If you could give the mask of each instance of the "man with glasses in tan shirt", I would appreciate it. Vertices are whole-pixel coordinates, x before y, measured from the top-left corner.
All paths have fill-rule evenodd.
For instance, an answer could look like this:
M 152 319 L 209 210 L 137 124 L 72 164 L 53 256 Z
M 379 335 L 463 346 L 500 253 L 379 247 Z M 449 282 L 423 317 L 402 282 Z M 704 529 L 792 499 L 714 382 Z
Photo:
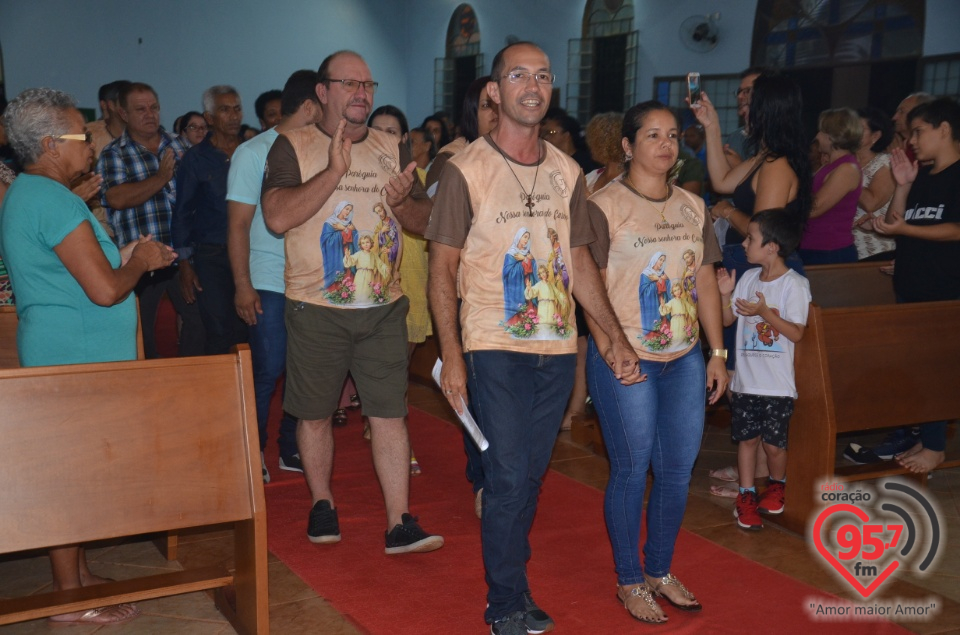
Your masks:
M 625 384 L 642 381 L 638 359 L 615 318 L 587 244 L 596 240 L 586 210 L 586 188 L 581 168 L 565 152 L 539 138 L 539 129 L 549 104 L 554 77 L 547 57 L 538 46 L 524 41 L 504 48 L 496 55 L 487 91 L 500 110 L 499 126 L 450 159 L 441 176 L 433 213 L 425 237 L 431 240 L 429 297 L 443 357 L 441 385 L 451 406 L 460 413 L 467 403 L 490 445 L 481 455 L 484 474 L 481 527 L 482 545 L 488 592 L 485 619 L 494 635 L 539 633 L 554 629 L 554 621 L 533 600 L 525 571 L 530 552 L 529 534 L 537 507 L 541 480 L 547 468 L 573 382 L 577 336 L 573 318 L 574 297 L 614 343 L 604 357 Z
M 351 51 L 339 51 L 325 58 L 318 71 L 317 95 L 323 108 L 320 123 L 281 134 L 268 153 L 261 205 L 268 229 L 285 235 L 285 312 L 288 335 L 287 378 L 284 409 L 298 419 L 297 444 L 313 503 L 307 531 L 309 541 L 322 544 L 341 540 L 338 515 L 330 482 L 333 468 L 334 442 L 331 424 L 347 371 L 351 372 L 371 425 L 373 460 L 386 505 L 385 553 L 389 555 L 431 551 L 443 546 L 443 537 L 426 533 L 408 510 L 410 446 L 406 427 L 407 350 L 406 315 L 409 303 L 400 288 L 398 271 L 403 247 L 401 235 L 396 250 L 380 254 L 374 228 L 381 222 L 380 207 L 406 230 L 422 234 L 432 205 L 418 181 L 408 152 L 401 149 L 395 137 L 366 126 L 377 84 L 363 58 Z

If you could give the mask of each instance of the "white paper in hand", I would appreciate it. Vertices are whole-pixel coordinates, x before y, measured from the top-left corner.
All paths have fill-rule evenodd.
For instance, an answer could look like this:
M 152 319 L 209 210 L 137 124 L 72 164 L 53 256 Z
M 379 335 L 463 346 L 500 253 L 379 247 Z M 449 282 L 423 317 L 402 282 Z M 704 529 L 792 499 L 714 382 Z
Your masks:
M 467 432 L 476 444 L 481 452 L 485 451 L 489 447 L 489 443 L 485 438 L 469 411 L 466 404 L 461 396 L 461 403 L 463 414 L 458 414 L 458 417 Z M 432 376 L 436 384 L 442 389 L 441 381 L 440 379 L 442 366 L 442 362 L 439 358 L 432 369 Z

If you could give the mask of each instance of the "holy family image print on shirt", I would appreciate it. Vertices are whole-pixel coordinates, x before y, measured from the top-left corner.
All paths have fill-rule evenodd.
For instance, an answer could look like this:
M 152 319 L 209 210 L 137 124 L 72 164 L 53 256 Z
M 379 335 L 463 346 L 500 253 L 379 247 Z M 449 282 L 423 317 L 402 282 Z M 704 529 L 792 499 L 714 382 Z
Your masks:
M 685 349 L 698 338 L 697 294 L 696 287 L 696 254 L 688 248 L 681 255 L 682 263 L 669 263 L 669 256 L 663 251 L 654 251 L 640 277 L 639 294 L 641 332 L 638 337 L 645 348 L 654 352 L 668 352 Z M 671 271 L 675 272 L 675 276 L 668 275 Z
M 362 306 L 384 304 L 390 301 L 389 289 L 400 246 L 399 229 L 397 224 L 388 214 L 382 202 L 375 203 L 372 210 L 358 211 L 350 201 L 342 200 L 335 206 L 334 211 L 325 221 L 320 236 L 320 244 L 323 260 L 324 282 L 324 297 L 333 304 Z M 377 218 L 373 231 L 358 231 L 353 219 L 357 213 L 374 214 Z
M 539 260 L 533 253 L 534 237 L 528 227 L 519 227 L 503 259 L 502 275 L 504 295 L 504 318 L 500 325 L 514 338 L 529 339 L 567 339 L 572 333 L 573 307 L 570 296 L 570 277 L 563 255 L 558 233 L 554 228 L 546 227 L 544 239 L 548 246 Z

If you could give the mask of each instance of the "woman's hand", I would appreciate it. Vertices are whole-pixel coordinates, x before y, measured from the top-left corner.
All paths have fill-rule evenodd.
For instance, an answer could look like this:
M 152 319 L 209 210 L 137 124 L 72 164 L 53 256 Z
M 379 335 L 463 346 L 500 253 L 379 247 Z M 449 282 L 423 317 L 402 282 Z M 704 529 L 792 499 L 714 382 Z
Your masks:
M 120 249 L 121 261 L 121 267 L 127 264 L 129 261 L 135 248 L 142 242 L 147 241 L 151 241 L 153 237 L 152 233 L 145 236 L 141 235 L 140 239 L 127 243 L 124 247 Z
M 730 380 L 725 365 L 725 361 L 722 357 L 716 356 L 712 356 L 708 362 L 706 370 L 706 386 L 708 393 L 708 404 L 715 404 L 724 393 Z
M 143 261 L 147 267 L 147 272 L 166 267 L 173 263 L 176 258 L 176 252 L 170 247 L 154 240 L 144 235 L 135 245 L 131 253 L 130 259 L 137 259 Z
M 728 220 L 733 210 L 737 208 L 727 199 L 722 199 L 715 204 L 710 210 L 711 218 L 715 221 L 719 219 L 723 219 Z
M 716 111 L 709 98 L 705 92 L 701 92 L 701 101 L 697 104 L 689 104 L 689 96 L 685 99 L 697 119 L 705 129 L 709 128 L 715 125 L 719 125 L 719 119 Z
M 71 191 L 85 202 L 87 202 L 99 195 L 103 179 L 97 172 L 90 172 L 75 179 L 71 184 Z
M 892 175 L 895 181 L 898 186 L 905 186 L 913 183 L 918 173 L 918 161 L 911 162 L 907 156 L 903 149 L 896 148 L 892 151 L 890 157 L 890 166 Z

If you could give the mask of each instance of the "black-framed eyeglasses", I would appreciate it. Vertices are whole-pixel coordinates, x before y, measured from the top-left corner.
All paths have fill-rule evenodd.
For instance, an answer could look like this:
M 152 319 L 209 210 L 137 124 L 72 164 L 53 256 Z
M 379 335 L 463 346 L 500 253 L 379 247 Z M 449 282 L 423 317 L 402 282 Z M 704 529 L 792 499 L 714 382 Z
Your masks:
M 353 93 L 357 91 L 362 84 L 366 92 L 373 93 L 378 86 L 378 82 L 372 81 L 364 81 L 352 79 L 337 79 L 329 78 L 323 81 L 330 83 L 340 83 L 346 91 Z
M 736 89 L 734 94 L 737 98 L 742 94 L 746 96 L 752 96 L 753 87 L 748 87 L 744 88 L 742 87 Z
M 185 126 L 186 130 L 191 131 L 191 132 L 201 130 L 205 132 L 209 128 L 205 125 L 192 124 Z
M 89 131 L 84 133 L 67 134 L 57 135 L 52 135 L 52 138 L 66 140 L 71 140 L 82 141 L 86 143 L 92 143 L 93 139 L 92 135 Z
M 511 83 L 515 84 L 520 83 L 527 83 L 532 76 L 537 84 L 545 84 L 549 85 L 554 83 L 555 79 L 555 74 L 544 72 L 538 72 L 534 73 L 527 71 L 512 71 L 502 76 Z

